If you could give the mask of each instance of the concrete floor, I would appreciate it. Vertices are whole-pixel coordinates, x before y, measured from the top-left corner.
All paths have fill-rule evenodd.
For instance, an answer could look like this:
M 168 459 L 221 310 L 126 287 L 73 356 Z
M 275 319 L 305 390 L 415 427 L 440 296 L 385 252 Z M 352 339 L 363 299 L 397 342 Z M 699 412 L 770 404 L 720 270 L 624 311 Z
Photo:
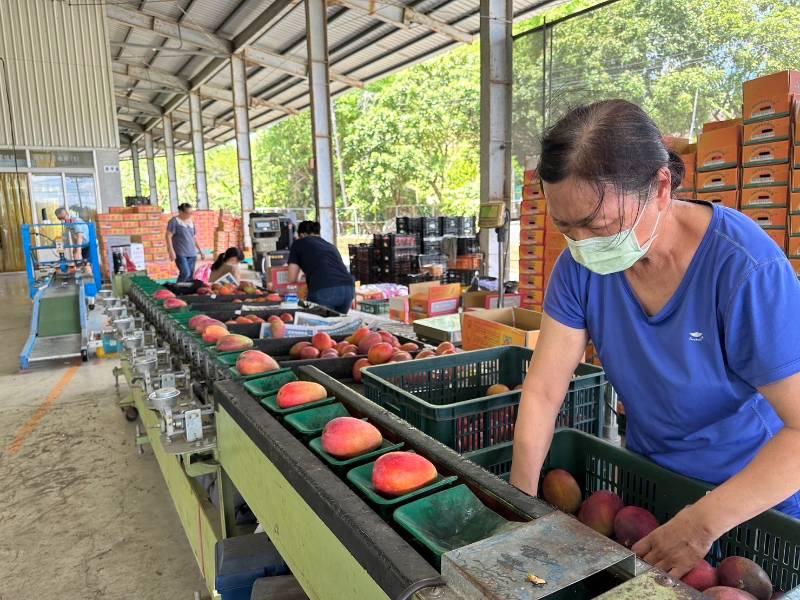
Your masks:
M 204 584 L 156 462 L 149 450 L 138 456 L 133 443 L 134 425 L 126 422 L 116 403 L 112 369 L 117 361 L 92 358 L 89 363 L 51 363 L 20 374 L 17 358 L 28 334 L 31 304 L 27 297 L 25 278 L 21 275 L 0 275 L 0 305 L 3 309 L 0 323 L 0 555 L 0 600 L 44 600 L 50 598 L 172 600 L 193 599 L 195 590 L 207 597 Z

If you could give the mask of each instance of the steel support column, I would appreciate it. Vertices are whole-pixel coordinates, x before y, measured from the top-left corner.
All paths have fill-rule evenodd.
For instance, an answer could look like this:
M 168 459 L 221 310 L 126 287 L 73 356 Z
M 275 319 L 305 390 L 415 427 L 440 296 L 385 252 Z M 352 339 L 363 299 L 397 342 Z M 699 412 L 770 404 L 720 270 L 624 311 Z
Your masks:
M 326 7 L 326 0 L 305 0 L 306 16 L 309 84 L 314 150 L 315 197 L 317 218 L 321 226 L 321 236 L 332 243 L 336 243 L 336 223 L 335 200 L 331 139 L 331 110 L 329 78 Z
M 253 179 L 250 140 L 250 126 L 248 110 L 248 97 L 246 73 L 246 65 L 243 57 L 239 55 L 232 55 L 230 59 L 234 109 L 234 117 L 239 177 L 244 248 L 251 248 L 252 244 L 249 236 L 249 214 L 255 209 L 254 200 Z
M 133 142 L 130 146 L 135 192 L 136 196 L 142 196 L 141 181 L 141 177 L 139 161 L 139 154 L 137 145 Z
M 190 121 L 195 173 L 197 200 L 197 208 L 203 210 L 208 210 L 209 207 L 208 200 L 206 170 L 202 118 L 200 96 L 195 92 L 189 93 L 190 116 Z
M 480 176 L 481 203 L 503 201 L 509 210 L 513 187 L 511 161 L 512 52 L 513 45 L 512 34 L 513 11 L 512 0 L 480 0 L 480 46 L 481 64 L 480 87 Z M 480 239 L 482 251 L 486 257 L 489 274 L 496 276 L 499 272 L 499 262 L 497 237 L 493 231 L 482 231 Z M 508 262 L 506 258 L 504 271 L 508 272 Z M 507 246 L 504 254 L 509 255 Z
M 155 160 L 155 154 L 154 150 L 153 137 L 152 133 L 148 131 L 143 134 L 148 175 L 149 187 L 149 195 L 151 205 L 158 205 L 158 199 L 156 179 Z
M 173 124 L 171 115 L 165 115 L 163 118 L 164 140 L 167 168 L 169 187 L 170 209 L 173 212 L 177 212 L 179 203 L 178 192 L 176 167 Z

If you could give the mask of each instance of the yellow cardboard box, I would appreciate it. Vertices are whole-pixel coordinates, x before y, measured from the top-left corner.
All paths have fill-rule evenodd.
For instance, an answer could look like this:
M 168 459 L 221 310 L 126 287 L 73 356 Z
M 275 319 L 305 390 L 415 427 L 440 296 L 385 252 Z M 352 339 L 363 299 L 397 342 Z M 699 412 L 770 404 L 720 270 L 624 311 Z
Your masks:
M 542 313 L 520 308 L 502 308 L 500 309 L 478 310 L 466 312 L 462 315 L 462 346 L 464 350 L 472 350 L 491 347 L 514 345 L 535 348 L 541 327 Z

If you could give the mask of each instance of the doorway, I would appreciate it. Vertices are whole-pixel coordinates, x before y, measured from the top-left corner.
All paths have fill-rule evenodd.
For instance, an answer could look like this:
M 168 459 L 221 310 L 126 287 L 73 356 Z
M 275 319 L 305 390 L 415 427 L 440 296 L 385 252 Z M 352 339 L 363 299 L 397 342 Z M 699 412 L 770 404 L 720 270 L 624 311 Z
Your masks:
M 30 193 L 27 175 L 10 173 L 0 173 L 0 272 L 24 271 L 25 267 L 25 257 L 23 252 L 22 243 L 21 225 L 25 223 L 32 224 Z

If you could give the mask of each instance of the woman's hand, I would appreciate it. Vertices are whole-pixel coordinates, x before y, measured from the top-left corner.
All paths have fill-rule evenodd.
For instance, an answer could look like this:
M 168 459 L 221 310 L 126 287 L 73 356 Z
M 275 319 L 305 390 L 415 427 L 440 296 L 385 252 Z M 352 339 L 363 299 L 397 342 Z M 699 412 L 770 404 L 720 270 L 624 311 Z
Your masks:
M 632 550 L 644 561 L 666 572 L 672 577 L 681 578 L 706 556 L 712 544 L 719 537 L 695 505 L 690 505 L 683 509 L 672 519 L 652 532 L 633 546 Z

